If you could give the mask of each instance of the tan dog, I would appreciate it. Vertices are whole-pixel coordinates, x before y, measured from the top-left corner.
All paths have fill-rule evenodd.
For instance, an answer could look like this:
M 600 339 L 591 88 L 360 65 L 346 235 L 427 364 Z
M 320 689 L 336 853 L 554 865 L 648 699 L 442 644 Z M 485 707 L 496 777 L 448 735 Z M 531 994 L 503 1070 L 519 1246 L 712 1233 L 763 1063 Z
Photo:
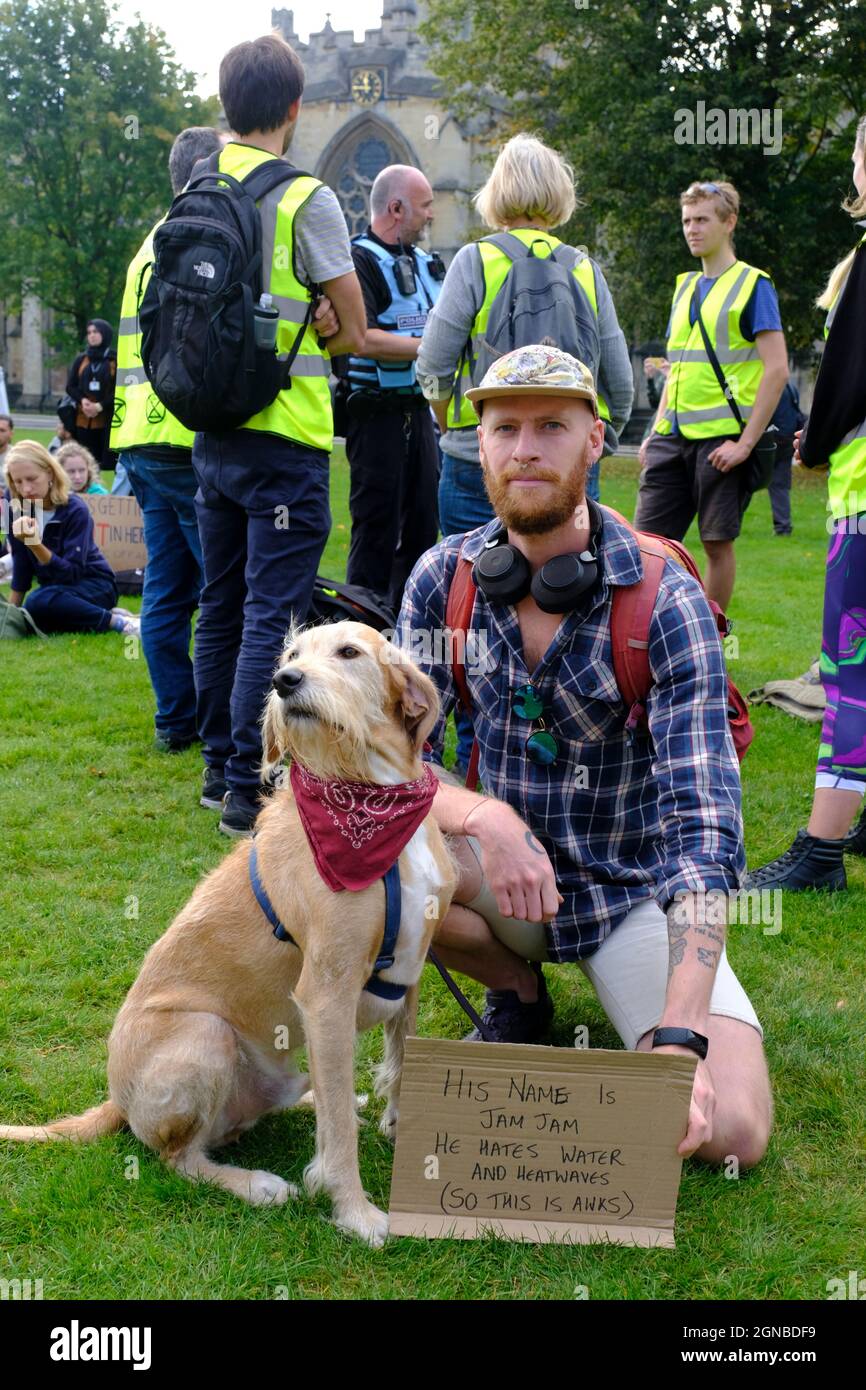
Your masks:
M 385 1023 L 385 1052 L 375 1089 L 388 1100 L 380 1130 L 394 1136 L 405 1036 L 414 1027 L 419 979 L 433 931 L 448 909 L 456 881 L 452 859 L 432 815 L 428 815 L 399 857 L 403 913 L 394 963 L 381 978 L 412 986 L 402 1001 L 386 1001 L 363 990 L 383 940 L 385 895 L 381 879 L 359 892 L 332 892 L 318 875 L 291 791 L 285 785 L 260 814 L 255 841 L 262 883 L 280 920 L 298 945 L 278 941 L 252 891 L 248 869 L 251 841 L 244 841 L 202 881 L 163 937 L 150 950 L 113 1026 L 109 1042 L 108 1074 L 110 1099 L 84 1114 L 41 1127 L 0 1126 L 2 1138 L 90 1140 L 126 1125 L 178 1172 L 216 1184 L 253 1203 L 284 1202 L 298 1190 L 274 1174 L 214 1163 L 207 1152 L 236 1138 L 260 1117 L 298 1104 L 310 1082 L 293 1067 L 292 1054 L 307 1042 L 318 1118 L 316 1155 L 303 1174 L 307 1191 L 331 1194 L 336 1224 L 377 1246 L 385 1240 L 388 1218 L 363 1195 L 358 1166 L 353 1054 L 356 1031 Z M 438 712 L 436 687 L 373 629 L 351 621 L 291 633 L 280 667 L 303 673 L 302 687 L 283 698 L 272 690 L 264 717 L 265 771 L 273 769 L 287 752 L 318 776 L 384 784 L 414 780 L 423 772 L 418 754 Z

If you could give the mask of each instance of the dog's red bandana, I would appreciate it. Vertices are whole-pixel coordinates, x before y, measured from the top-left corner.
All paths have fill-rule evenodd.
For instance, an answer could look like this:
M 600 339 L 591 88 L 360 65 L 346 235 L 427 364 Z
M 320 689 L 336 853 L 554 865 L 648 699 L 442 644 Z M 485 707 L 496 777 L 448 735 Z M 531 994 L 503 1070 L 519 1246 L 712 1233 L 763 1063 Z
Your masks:
M 343 780 L 325 780 L 317 777 L 294 761 L 290 770 L 291 784 L 302 823 L 320 876 L 332 891 L 359 891 L 382 877 L 394 863 L 428 813 L 439 783 L 426 763 L 423 775 L 415 781 L 390 785 L 357 783 Z

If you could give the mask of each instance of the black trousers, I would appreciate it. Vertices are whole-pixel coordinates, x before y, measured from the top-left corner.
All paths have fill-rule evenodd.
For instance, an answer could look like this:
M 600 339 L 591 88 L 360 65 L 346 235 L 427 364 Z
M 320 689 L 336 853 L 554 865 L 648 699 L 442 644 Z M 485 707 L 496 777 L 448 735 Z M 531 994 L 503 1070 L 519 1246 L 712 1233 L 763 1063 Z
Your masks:
M 108 427 L 97 429 L 90 429 L 82 428 L 76 425 L 71 432 L 76 442 L 87 448 L 93 455 L 100 467 L 114 467 L 113 455 L 109 458 L 108 444 L 110 431 Z
M 345 443 L 351 474 L 349 501 L 352 527 L 346 582 L 366 586 L 386 596 L 392 606 L 399 610 L 404 584 L 421 554 L 436 543 L 438 532 L 438 489 L 439 455 L 432 418 L 428 408 L 412 409 L 402 413 L 371 413 L 364 403 L 351 402 Z

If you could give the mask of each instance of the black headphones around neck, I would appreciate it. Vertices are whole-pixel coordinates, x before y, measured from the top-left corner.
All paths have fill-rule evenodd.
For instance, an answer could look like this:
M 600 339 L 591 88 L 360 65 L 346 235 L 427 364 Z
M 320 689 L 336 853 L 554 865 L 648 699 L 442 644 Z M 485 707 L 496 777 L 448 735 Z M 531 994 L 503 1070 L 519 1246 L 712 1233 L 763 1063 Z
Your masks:
M 588 502 L 592 527 L 589 548 L 580 553 L 570 553 L 550 558 L 533 576 L 527 558 L 514 546 L 507 542 L 507 527 L 501 526 L 487 543 L 473 566 L 472 578 L 488 601 L 514 605 L 530 594 L 542 612 L 557 615 L 572 611 L 578 605 L 579 599 L 594 586 L 598 578 L 599 566 L 596 544 L 602 525 L 602 515 L 592 502 Z

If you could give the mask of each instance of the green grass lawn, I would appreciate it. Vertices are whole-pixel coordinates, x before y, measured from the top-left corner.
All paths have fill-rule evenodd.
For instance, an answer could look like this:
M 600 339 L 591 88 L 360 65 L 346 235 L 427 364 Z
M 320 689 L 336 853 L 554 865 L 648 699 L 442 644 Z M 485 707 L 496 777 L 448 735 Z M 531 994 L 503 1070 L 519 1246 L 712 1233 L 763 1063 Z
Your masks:
M 863 1074 L 865 863 L 848 859 L 849 892 L 785 897 L 782 933 L 764 936 L 760 927 L 731 927 L 728 952 L 763 1021 L 776 1101 L 776 1128 L 768 1156 L 758 1169 L 734 1181 L 691 1162 L 684 1166 L 674 1252 L 595 1246 L 568 1248 L 503 1242 L 395 1241 L 376 1253 L 342 1236 L 328 1223 L 328 1202 L 303 1198 L 278 1210 L 251 1209 L 220 1191 L 176 1177 L 126 1132 L 83 1148 L 0 1144 L 0 1278 L 42 1278 L 45 1298 L 249 1298 L 538 1299 L 569 1298 L 582 1283 L 592 1299 L 826 1298 L 826 1280 L 864 1269 Z M 153 704 L 145 663 L 120 636 L 109 634 L 4 644 L 0 672 L 0 778 L 4 848 L 0 895 L 4 952 L 0 983 L 0 1121 L 37 1123 L 96 1104 L 105 1096 L 105 1038 L 145 951 L 188 898 L 195 884 L 229 849 L 213 814 L 197 807 L 201 761 L 196 750 L 171 758 L 152 750 Z M 819 650 L 825 525 L 825 480 L 806 476 L 795 483 L 793 537 L 773 536 L 766 494 L 752 504 L 738 548 L 739 576 L 731 611 L 740 648 L 731 673 L 745 692 L 766 679 L 800 674 Z M 756 739 L 743 768 L 747 850 L 752 866 L 786 847 L 810 808 L 818 729 L 762 707 L 755 710 Z M 298 1181 L 313 1149 L 313 1116 L 290 1113 L 264 1120 L 238 1147 L 238 1162 Z M 558 1012 L 552 1041 L 569 1046 L 577 1023 L 588 1025 L 593 1046 L 620 1046 L 590 990 L 577 970 L 547 969 Z M 426 972 L 419 1023 L 421 1034 L 460 1038 L 466 1024 L 433 972 Z M 332 471 L 333 529 L 322 572 L 342 576 L 349 540 L 346 460 L 338 454 Z M 387 1205 L 392 1151 L 370 1122 L 360 1130 L 361 1175 L 375 1202 Z M 603 500 L 632 516 L 638 465 L 622 460 L 605 467 Z M 378 1030 L 359 1041 L 358 1087 L 368 1089 L 382 1041 Z M 695 533 L 687 542 L 703 558 Z

